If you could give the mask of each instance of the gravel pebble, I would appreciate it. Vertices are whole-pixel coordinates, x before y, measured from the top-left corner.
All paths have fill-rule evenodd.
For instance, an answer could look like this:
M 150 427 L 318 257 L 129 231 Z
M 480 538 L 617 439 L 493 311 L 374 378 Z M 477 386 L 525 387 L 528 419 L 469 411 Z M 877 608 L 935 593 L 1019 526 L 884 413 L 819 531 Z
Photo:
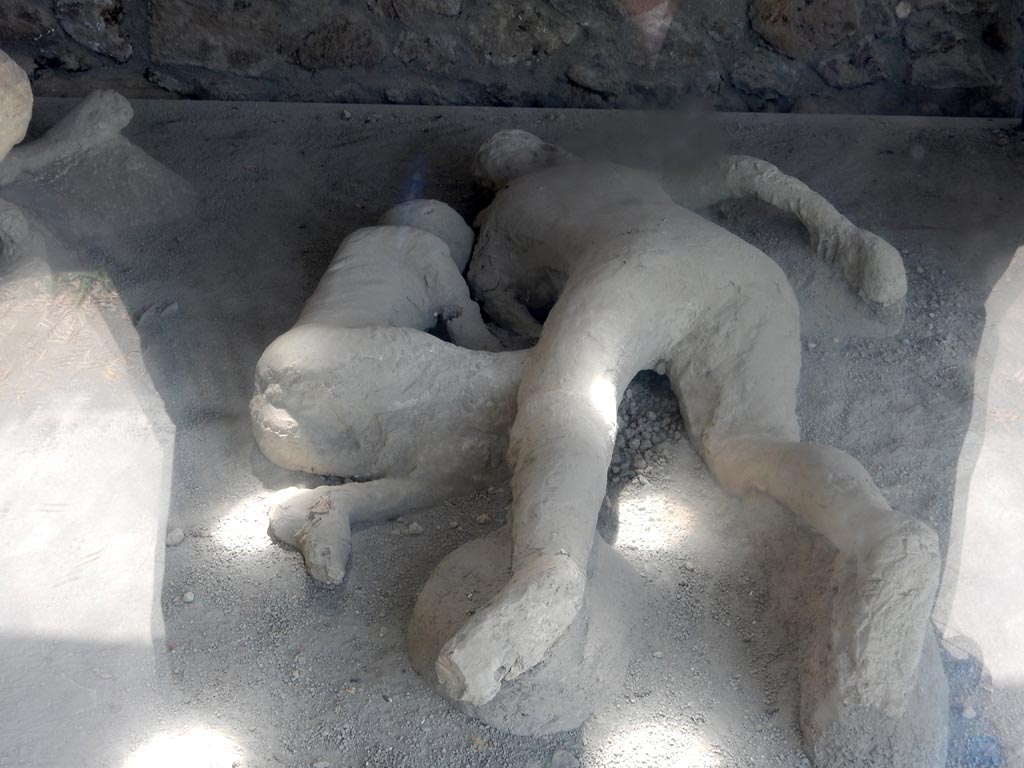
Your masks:
M 176 527 L 168 532 L 166 538 L 166 547 L 175 547 L 182 543 L 185 537 L 183 529 Z

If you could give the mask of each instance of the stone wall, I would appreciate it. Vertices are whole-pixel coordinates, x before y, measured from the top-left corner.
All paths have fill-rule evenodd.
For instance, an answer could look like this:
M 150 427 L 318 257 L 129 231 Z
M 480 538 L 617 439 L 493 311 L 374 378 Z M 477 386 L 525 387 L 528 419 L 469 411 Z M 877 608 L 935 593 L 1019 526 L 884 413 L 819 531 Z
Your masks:
M 116 87 L 128 96 L 451 104 L 639 108 L 679 106 L 695 98 L 722 110 L 741 110 L 1017 116 L 1023 104 L 1021 67 L 1024 56 L 1024 0 L 507 0 L 51 0 L 1 0 L 0 45 L 30 72 L 38 95 L 80 95 L 95 87 Z

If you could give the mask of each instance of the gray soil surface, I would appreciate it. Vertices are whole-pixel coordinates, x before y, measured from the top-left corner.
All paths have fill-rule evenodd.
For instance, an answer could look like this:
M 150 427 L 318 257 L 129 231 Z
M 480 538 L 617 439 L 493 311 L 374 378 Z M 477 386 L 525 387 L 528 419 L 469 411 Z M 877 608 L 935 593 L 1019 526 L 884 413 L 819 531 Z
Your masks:
M 540 739 L 505 735 L 463 715 L 410 668 L 404 633 L 419 588 L 445 553 L 503 524 L 511 499 L 506 486 L 354 533 L 350 576 L 334 591 L 311 582 L 298 555 L 269 541 L 262 499 L 275 489 L 325 481 L 277 469 L 261 456 L 250 433 L 248 406 L 256 360 L 269 341 L 290 327 L 342 238 L 400 201 L 420 197 L 443 199 L 470 219 L 486 201 L 469 171 L 475 148 L 497 128 L 521 127 L 581 155 L 652 167 L 670 183 L 692 158 L 722 148 L 767 159 L 820 192 L 856 223 L 884 236 L 904 254 L 910 279 L 906 307 L 879 316 L 857 300 L 831 265 L 817 263 L 799 224 L 757 203 L 726 203 L 708 215 L 778 260 L 800 298 L 805 341 L 799 408 L 805 439 L 845 448 L 866 466 L 893 506 L 930 522 L 949 544 L 957 466 L 972 413 L 974 360 L 985 324 L 984 300 L 1021 242 L 1023 135 L 1008 121 L 822 116 L 695 116 L 617 112 L 139 101 L 125 136 L 194 186 L 198 202 L 184 219 L 135 221 L 134 200 L 97 188 L 66 202 L 55 228 L 70 248 L 48 265 L 23 264 L 0 281 L 0 433 L 9 437 L 0 518 L 19 552 L 47 577 L 34 583 L 1 570 L 9 600 L 28 604 L 67 584 L 111 626 L 134 599 L 148 643 L 126 644 L 73 632 L 75 617 L 37 620 L 27 608 L 0 621 L 0 764 L 16 766 L 158 766 L 184 744 L 200 751 L 170 766 L 496 766 L 793 766 L 808 765 L 800 746 L 796 673 L 799 628 L 783 620 L 791 569 L 809 540 L 785 511 L 763 500 L 735 501 L 719 490 L 687 443 L 668 384 L 652 372 L 639 375 L 620 408 L 622 439 L 608 481 L 621 495 L 616 545 L 640 575 L 642 609 L 626 684 L 579 730 Z M 944 655 L 951 682 L 951 767 L 1011 765 L 986 709 L 986 678 L 975 657 Z M 29 136 L 50 126 L 72 103 L 41 98 Z M 29 184 L 14 184 L 2 194 L 48 216 Z M 98 550 L 78 541 L 109 527 Z M 83 231 L 76 220 L 108 221 Z

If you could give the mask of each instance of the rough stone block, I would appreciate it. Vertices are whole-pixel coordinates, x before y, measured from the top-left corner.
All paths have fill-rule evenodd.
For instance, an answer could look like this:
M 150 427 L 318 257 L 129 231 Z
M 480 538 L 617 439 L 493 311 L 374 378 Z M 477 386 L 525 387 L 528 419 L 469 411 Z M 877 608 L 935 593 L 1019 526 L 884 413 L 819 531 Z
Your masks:
M 914 85 L 942 89 L 957 88 L 988 87 L 1000 84 L 1000 78 L 992 72 L 979 52 L 963 46 L 957 46 L 948 51 L 925 54 L 914 57 L 911 63 L 911 81 Z
M 813 67 L 829 85 L 838 88 L 854 88 L 881 80 L 885 75 L 870 45 L 866 41 L 855 47 L 820 59 Z
M 860 29 L 863 0 L 752 0 L 748 13 L 753 28 L 776 50 L 794 58 L 829 50 L 858 33 Z
M 915 85 L 941 89 L 987 87 L 1004 84 L 1004 77 L 998 60 L 1006 57 L 998 49 L 1003 38 L 994 19 L 985 13 L 974 15 L 961 15 L 934 10 L 914 13 L 908 20 L 904 35 L 906 46 L 911 52 L 911 82 Z M 1006 68 L 1012 67 L 1012 62 L 1005 61 Z M 986 43 L 986 32 L 991 43 Z
M 528 0 L 512 4 L 490 3 L 478 14 L 469 21 L 468 33 L 470 41 L 488 63 L 503 66 L 535 63 L 566 47 L 575 40 L 579 32 L 579 27 L 575 22 L 544 3 Z
M 278 50 L 283 46 L 281 23 L 270 4 L 256 3 L 249 6 L 237 5 L 219 0 L 153 0 L 150 6 L 150 35 L 153 59 L 158 63 L 194 65 L 216 70 L 254 75 L 263 74 L 282 58 Z
M 48 3 L 36 2 L 32 0 L 5 0 L 0 6 L 0 40 L 9 41 L 34 41 L 46 35 L 55 28 L 56 22 Z
M 591 49 L 573 60 L 566 72 L 566 76 L 570 83 L 591 92 L 607 97 L 615 96 L 621 93 L 625 83 L 623 73 L 617 60 L 607 52 L 601 49 Z
M 387 56 L 384 40 L 368 18 L 353 14 L 340 14 L 305 35 L 294 52 L 294 60 L 300 66 L 311 71 L 357 67 L 370 67 L 382 61 Z
M 121 63 L 125 62 L 132 56 L 133 46 L 122 31 L 121 22 L 124 16 L 124 10 L 121 0 L 57 0 L 53 6 L 60 24 L 70 38 L 94 51 Z
M 762 48 L 758 48 L 738 61 L 731 74 L 732 83 L 739 91 L 766 101 L 780 101 L 787 102 L 801 91 L 801 64 Z
M 444 16 L 458 16 L 462 9 L 462 0 L 393 0 L 395 9 L 399 17 L 404 21 L 414 18 L 416 13 L 438 14 Z
M 395 54 L 404 64 L 419 67 L 431 72 L 449 72 L 459 60 L 457 38 L 448 34 L 431 32 L 422 32 L 412 29 L 403 31 L 395 48 Z

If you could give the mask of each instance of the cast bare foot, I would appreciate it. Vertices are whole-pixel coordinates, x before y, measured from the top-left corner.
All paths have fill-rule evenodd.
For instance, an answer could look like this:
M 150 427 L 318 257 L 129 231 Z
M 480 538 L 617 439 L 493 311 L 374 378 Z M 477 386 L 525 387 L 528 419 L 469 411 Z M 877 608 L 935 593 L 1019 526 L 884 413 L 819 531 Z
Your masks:
M 839 692 L 845 698 L 852 697 L 861 704 L 893 717 L 902 714 L 920 659 L 926 632 L 930 631 L 930 616 L 939 580 L 940 557 L 937 534 L 931 528 L 909 517 L 903 517 L 896 529 L 873 547 L 861 562 L 851 556 L 840 556 L 835 571 L 837 590 L 833 603 L 832 646 L 835 665 L 849 668 L 838 676 Z
M 351 549 L 350 514 L 339 504 L 331 486 L 322 486 L 314 489 L 289 488 L 275 493 L 268 499 L 269 517 L 269 533 L 276 539 L 299 550 L 303 557 L 307 571 L 317 581 L 330 585 L 338 585 L 343 581 Z
M 510 581 L 486 607 L 475 615 L 441 650 L 436 666 L 438 678 L 449 697 L 478 705 L 488 702 L 499 692 L 502 680 L 514 678 L 540 663 L 576 616 L 582 606 L 587 576 L 567 554 L 537 555 L 516 569 Z
M 890 305 L 903 298 L 907 289 L 906 274 L 901 255 L 898 250 L 879 236 L 851 224 L 846 227 L 835 227 L 819 238 L 815 245 L 818 253 L 824 260 L 837 263 L 848 281 L 866 299 L 884 305 Z

